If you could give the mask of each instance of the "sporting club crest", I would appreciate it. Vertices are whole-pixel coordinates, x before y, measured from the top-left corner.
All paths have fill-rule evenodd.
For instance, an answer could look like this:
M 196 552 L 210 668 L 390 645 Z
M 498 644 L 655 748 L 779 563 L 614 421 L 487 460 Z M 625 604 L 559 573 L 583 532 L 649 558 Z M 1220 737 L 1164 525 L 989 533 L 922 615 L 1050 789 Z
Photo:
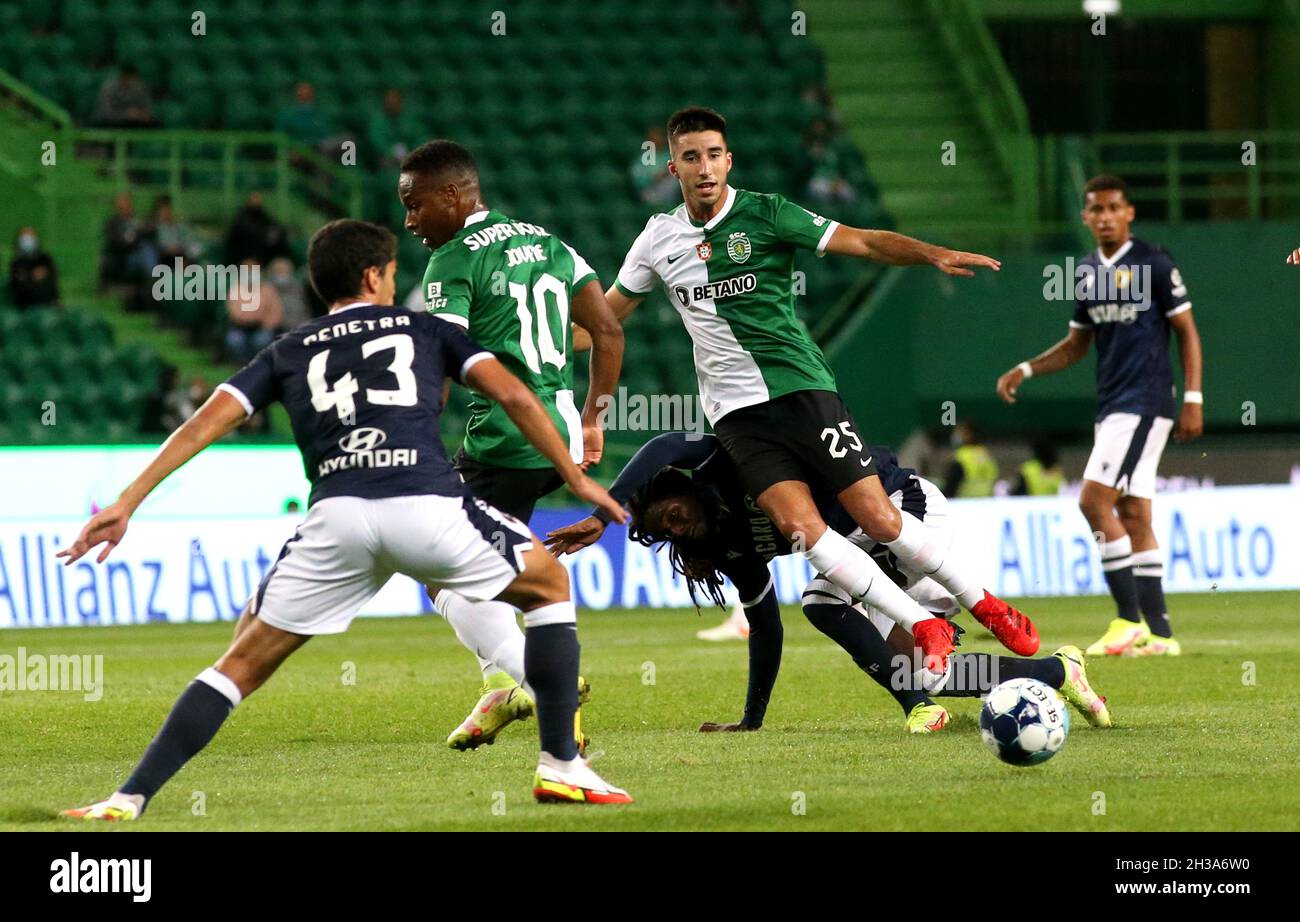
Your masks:
M 735 263 L 745 263 L 752 253 L 752 246 L 745 232 L 737 231 L 729 235 L 727 242 L 727 254 Z

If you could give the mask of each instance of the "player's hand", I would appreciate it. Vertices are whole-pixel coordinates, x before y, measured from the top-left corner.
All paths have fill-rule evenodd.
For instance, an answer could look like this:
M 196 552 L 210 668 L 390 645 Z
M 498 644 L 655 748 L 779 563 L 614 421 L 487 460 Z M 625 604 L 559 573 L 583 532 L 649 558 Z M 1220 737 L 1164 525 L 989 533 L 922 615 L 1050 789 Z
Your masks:
M 603 429 L 598 423 L 583 423 L 582 430 L 584 451 L 583 460 L 580 466 L 582 470 L 586 471 L 600 462 L 603 454 Z
M 604 488 L 584 474 L 579 474 L 578 478 L 568 484 L 571 491 L 579 498 L 595 506 L 605 513 L 613 521 L 623 525 L 627 520 L 627 515 L 622 506 L 613 499 Z
M 544 543 L 548 550 L 557 556 L 575 552 L 598 541 L 606 529 L 605 524 L 593 515 L 573 524 L 556 529 L 547 533 Z
M 993 271 L 1000 271 L 1000 261 L 980 254 L 944 249 L 940 249 L 936 255 L 931 259 L 932 264 L 941 271 L 949 275 L 969 277 L 975 274 L 971 267 L 987 268 Z
M 1024 382 L 1024 375 L 1020 368 L 1016 367 L 1001 375 L 997 381 L 996 388 L 999 398 L 1008 404 L 1014 404 L 1016 400 L 1016 394 L 1019 387 Z
M 66 558 L 65 566 L 72 564 L 94 548 L 103 543 L 108 543 L 97 559 L 97 563 L 102 563 L 122 540 L 126 531 L 130 515 L 126 508 L 119 502 L 106 507 L 91 518 L 71 546 L 57 553 L 57 558 Z
M 1286 263 L 1292 265 L 1300 265 L 1300 248 L 1296 248 L 1286 259 Z
M 1174 437 L 1177 442 L 1184 442 L 1193 440 L 1201 435 L 1203 431 L 1203 405 L 1194 403 L 1184 403 L 1180 415 Z
M 743 720 L 735 723 L 718 723 L 708 722 L 701 724 L 698 731 L 702 733 L 723 732 L 746 732 L 759 730 L 760 727 L 751 725 L 746 723 Z

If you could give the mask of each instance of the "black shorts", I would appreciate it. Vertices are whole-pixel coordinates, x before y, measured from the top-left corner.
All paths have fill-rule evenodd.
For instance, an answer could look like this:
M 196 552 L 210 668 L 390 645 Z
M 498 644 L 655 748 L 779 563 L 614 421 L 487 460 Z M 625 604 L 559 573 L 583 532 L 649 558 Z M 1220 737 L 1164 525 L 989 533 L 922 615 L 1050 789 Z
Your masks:
M 778 482 L 792 480 L 832 490 L 836 494 L 868 476 L 878 474 L 874 460 L 859 433 L 851 414 L 837 393 L 821 390 L 803 390 L 729 413 L 714 424 L 715 432 L 739 472 L 743 486 L 754 498 Z
M 490 505 L 526 523 L 530 520 L 537 501 L 564 485 L 563 478 L 552 468 L 521 469 L 500 467 L 483 464 L 466 456 L 462 449 L 453 460 L 453 464 L 475 497 L 482 499 Z

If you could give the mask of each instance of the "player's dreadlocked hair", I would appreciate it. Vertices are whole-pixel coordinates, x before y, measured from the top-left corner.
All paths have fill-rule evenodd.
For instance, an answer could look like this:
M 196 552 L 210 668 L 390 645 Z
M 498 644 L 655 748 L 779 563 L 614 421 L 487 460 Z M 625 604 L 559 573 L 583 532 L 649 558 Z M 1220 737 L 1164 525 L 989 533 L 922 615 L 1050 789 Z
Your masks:
M 698 611 L 700 604 L 697 590 L 720 607 L 727 607 L 722 591 L 724 578 L 710 555 L 710 538 L 695 540 L 674 537 L 651 520 L 650 511 L 655 504 L 674 497 L 687 496 L 696 498 L 705 510 L 709 533 L 713 531 L 717 513 L 717 498 L 712 492 L 696 485 L 692 477 L 677 468 L 663 467 L 636 492 L 628 504 L 630 515 L 629 538 L 647 547 L 666 543 L 672 568 L 684 577 L 693 603 Z
M 478 168 L 472 153 L 465 147 L 457 142 L 445 139 L 437 139 L 426 143 L 412 150 L 400 163 L 400 172 L 406 173 L 429 174 L 436 176 L 446 175 L 458 178 L 478 179 Z

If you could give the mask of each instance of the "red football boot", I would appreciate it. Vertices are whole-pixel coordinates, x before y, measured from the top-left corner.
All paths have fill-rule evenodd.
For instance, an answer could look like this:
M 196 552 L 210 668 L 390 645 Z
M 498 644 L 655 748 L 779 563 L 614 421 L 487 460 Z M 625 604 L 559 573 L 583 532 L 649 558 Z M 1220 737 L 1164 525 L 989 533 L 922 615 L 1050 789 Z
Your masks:
M 992 633 L 1007 648 L 1019 656 L 1030 657 L 1038 651 L 1040 643 L 1037 629 L 1028 617 L 1002 600 L 985 590 L 983 599 L 974 606 L 971 613 L 977 621 Z
M 948 665 L 948 655 L 954 651 L 953 641 L 955 634 L 954 625 L 943 617 L 934 617 L 915 623 L 913 630 L 913 636 L 923 655 L 923 664 L 925 669 L 936 676 L 941 676 L 946 673 Z

